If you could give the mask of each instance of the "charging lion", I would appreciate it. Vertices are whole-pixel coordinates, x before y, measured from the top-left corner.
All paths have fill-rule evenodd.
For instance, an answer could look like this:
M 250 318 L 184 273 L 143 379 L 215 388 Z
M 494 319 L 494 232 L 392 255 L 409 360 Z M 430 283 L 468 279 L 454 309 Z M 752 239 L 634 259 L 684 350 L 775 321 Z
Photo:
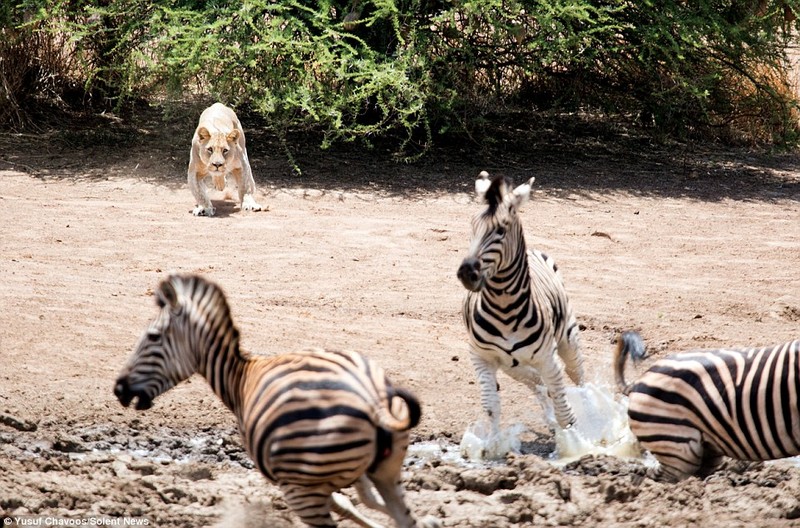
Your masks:
M 239 120 L 233 110 L 220 103 L 215 103 L 201 113 L 198 126 L 193 136 L 188 171 L 188 183 L 197 203 L 192 212 L 196 216 L 212 216 L 216 213 L 207 192 L 206 178 L 210 176 L 215 188 L 220 191 L 225 189 L 227 176 L 232 175 L 238 188 L 241 211 L 260 211 L 261 207 L 254 199 L 255 185 L 246 150 L 244 133 Z

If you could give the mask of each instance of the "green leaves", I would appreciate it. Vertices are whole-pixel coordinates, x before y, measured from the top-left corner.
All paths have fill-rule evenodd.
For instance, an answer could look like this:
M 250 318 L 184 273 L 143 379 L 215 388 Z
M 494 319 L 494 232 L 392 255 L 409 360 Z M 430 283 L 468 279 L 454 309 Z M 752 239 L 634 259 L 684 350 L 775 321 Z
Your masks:
M 651 127 L 656 135 L 719 135 L 726 130 L 759 140 L 782 141 L 797 134 L 792 124 L 795 102 L 784 72 L 786 46 L 793 38 L 791 12 L 800 13 L 800 0 L 747 1 L 743 0 L 650 0 L 638 2 L 619 0 L 464 0 L 457 2 L 423 0 L 24 0 L 14 8 L 0 9 L 0 16 L 31 32 L 69 38 L 70 46 L 42 63 L 69 62 L 62 70 L 77 75 L 89 91 L 99 90 L 106 100 L 117 102 L 134 97 L 184 97 L 202 92 L 233 105 L 248 105 L 265 115 L 276 130 L 311 128 L 325 132 L 324 144 L 385 136 L 396 139 L 399 151 L 423 152 L 431 146 L 432 132 L 471 134 L 504 113 L 529 115 L 540 110 L 606 112 Z

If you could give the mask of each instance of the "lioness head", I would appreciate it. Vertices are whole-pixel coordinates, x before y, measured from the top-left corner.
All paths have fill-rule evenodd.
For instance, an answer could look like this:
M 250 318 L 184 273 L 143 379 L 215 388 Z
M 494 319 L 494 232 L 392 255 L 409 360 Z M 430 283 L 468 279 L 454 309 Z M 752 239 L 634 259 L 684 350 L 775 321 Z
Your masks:
M 202 163 L 212 176 L 214 185 L 219 191 L 225 188 L 225 173 L 230 171 L 232 167 L 228 166 L 235 161 L 236 157 L 232 152 L 236 148 L 239 137 L 239 131 L 235 129 L 226 134 L 222 132 L 211 132 L 205 127 L 202 126 L 196 131 L 200 141 L 199 146 L 199 156 Z

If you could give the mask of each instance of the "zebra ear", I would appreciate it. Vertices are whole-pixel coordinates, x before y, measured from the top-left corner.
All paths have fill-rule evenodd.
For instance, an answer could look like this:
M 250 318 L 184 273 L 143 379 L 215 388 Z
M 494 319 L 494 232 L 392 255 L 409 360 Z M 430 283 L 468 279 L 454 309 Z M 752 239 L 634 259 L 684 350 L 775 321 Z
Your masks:
M 156 294 L 159 306 L 164 306 L 169 305 L 172 310 L 178 309 L 178 295 L 170 279 L 167 279 L 162 281 Z
M 512 201 L 514 206 L 518 208 L 529 200 L 532 186 L 536 178 L 532 177 L 528 182 L 519 186 L 514 189 Z
M 488 190 L 491 184 L 491 179 L 490 181 L 489 175 L 486 171 L 482 171 L 479 175 L 475 183 L 475 189 L 477 197 L 479 200 L 483 201 Z

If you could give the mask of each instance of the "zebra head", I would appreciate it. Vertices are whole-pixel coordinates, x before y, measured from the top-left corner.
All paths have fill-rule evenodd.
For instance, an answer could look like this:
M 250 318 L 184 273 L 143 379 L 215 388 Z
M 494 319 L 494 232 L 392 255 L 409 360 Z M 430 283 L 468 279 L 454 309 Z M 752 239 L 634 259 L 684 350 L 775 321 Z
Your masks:
M 172 275 L 162 282 L 154 294 L 159 311 L 140 338 L 133 354 L 117 379 L 114 393 L 123 406 L 128 406 L 137 397 L 136 410 L 150 409 L 154 399 L 191 375 L 197 370 L 198 358 L 190 343 L 195 340 L 191 337 L 192 325 L 190 321 L 192 298 L 186 291 L 191 278 Z
M 472 221 L 472 237 L 469 252 L 458 269 L 457 275 L 464 287 L 473 292 L 480 291 L 488 280 L 495 276 L 499 271 L 512 267 L 517 260 L 520 251 L 525 252 L 523 233 L 517 211 L 530 197 L 531 186 L 535 179 L 531 178 L 527 183 L 512 189 L 508 180 L 498 176 L 490 180 L 488 174 L 483 170 L 476 181 L 475 187 L 478 198 L 483 200 L 488 206 L 486 210 L 478 214 Z

